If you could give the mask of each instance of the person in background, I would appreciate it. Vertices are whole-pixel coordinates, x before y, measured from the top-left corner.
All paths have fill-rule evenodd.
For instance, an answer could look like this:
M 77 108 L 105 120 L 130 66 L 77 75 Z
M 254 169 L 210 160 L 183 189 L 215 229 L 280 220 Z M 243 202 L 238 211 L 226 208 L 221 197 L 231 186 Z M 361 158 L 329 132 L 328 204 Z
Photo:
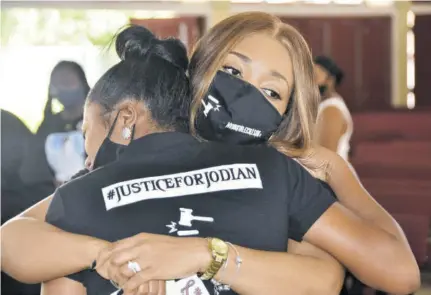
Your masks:
M 44 112 L 44 119 L 34 135 L 17 117 L 7 111 L 1 110 L 1 194 L 2 198 L 1 219 L 2 224 L 14 216 L 38 202 L 48 195 L 53 193 L 57 185 L 67 180 L 75 173 L 84 167 L 85 154 L 82 134 L 80 130 L 85 100 L 90 88 L 84 71 L 80 65 L 71 61 L 60 61 L 51 72 L 47 101 Z M 11 295 L 31 295 L 40 294 L 40 285 L 27 285 L 19 283 L 2 272 L 2 294 Z M 54 114 L 53 109 L 54 99 L 64 108 L 61 112 Z
M 22 164 L 22 160 L 24 152 L 24 147 L 31 141 L 33 134 L 20 119 L 10 112 L 0 109 L 1 125 L 1 197 L 1 225 L 10 219 L 35 203 L 44 196 L 45 192 L 40 193 L 41 188 L 37 186 L 29 187 L 24 186 L 19 175 L 19 171 Z M 30 285 L 23 284 L 11 278 L 3 272 L 1 272 L 1 294 L 10 295 L 36 295 L 40 293 L 40 284 Z M 35 200 L 39 195 L 40 199 Z
M 90 88 L 83 69 L 79 64 L 71 61 L 60 61 L 54 68 L 51 74 L 48 93 L 48 97 L 44 112 L 44 118 L 35 135 L 15 116 L 7 111 L 1 110 L 1 139 L 2 144 L 1 159 L 1 166 L 2 224 L 20 212 L 27 209 L 54 191 L 57 184 L 62 182 L 82 168 L 85 156 L 81 153 L 76 143 L 80 141 L 83 149 L 83 142 L 75 133 L 81 128 L 80 124 L 83 116 L 83 105 Z M 13 295 L 36 294 L 40 294 L 40 285 L 24 285 L 10 278 L 2 272 L 2 294 Z M 53 114 L 53 103 L 55 99 L 62 105 L 63 109 L 60 113 Z M 58 141 L 63 138 L 72 140 Z M 72 154 L 73 158 L 65 157 Z M 59 161 L 62 156 L 64 161 Z
M 320 145 L 338 153 L 343 159 L 348 160 L 350 146 L 349 142 L 353 132 L 353 123 L 351 115 L 342 97 L 337 93 L 336 89 L 343 80 L 344 74 L 340 68 L 331 58 L 324 56 L 316 56 L 314 62 L 314 68 L 316 80 L 322 97 L 322 101 L 319 106 L 316 135 Z
M 0 109 L 1 119 L 1 193 L 2 197 L 1 216 L 1 222 L 2 224 L 20 212 L 29 207 L 22 203 L 22 198 L 20 198 L 22 191 L 22 183 L 19 176 L 19 171 L 22 164 L 22 160 L 25 150 L 25 146 L 31 141 L 33 134 L 19 118 L 6 110 Z
M 37 135 L 41 136 L 46 136 L 52 133 L 76 130 L 79 130 L 83 115 L 83 108 L 86 97 L 90 89 L 85 73 L 82 67 L 75 62 L 69 61 L 60 61 L 54 68 L 51 74 L 47 101 L 44 112 L 44 119 L 37 131 Z M 62 105 L 63 109 L 61 112 L 54 114 L 53 109 L 53 103 L 56 99 Z
M 30 185 L 44 183 L 49 187 L 45 195 L 51 194 L 54 190 L 56 186 L 69 179 L 69 177 L 83 168 L 85 157 L 83 150 L 83 137 L 80 141 L 77 137 L 82 137 L 81 128 L 83 113 L 83 108 L 85 100 L 90 88 L 83 68 L 75 62 L 69 61 L 60 61 L 54 68 L 51 73 L 47 100 L 44 112 L 44 118 L 35 135 L 32 145 L 28 146 L 21 171 L 21 177 L 25 183 Z M 60 104 L 62 108 L 60 112 L 54 113 L 54 103 Z M 82 147 L 77 146 L 76 142 L 81 142 Z
M 322 97 L 322 101 L 319 106 L 317 124 L 317 130 L 316 134 L 318 139 L 319 144 L 339 154 L 344 160 L 348 161 L 350 148 L 350 141 L 353 131 L 353 121 L 349 110 L 342 97 L 337 93 L 336 89 L 341 83 L 344 77 L 344 73 L 336 63 L 330 58 L 326 56 L 317 56 L 314 60 L 314 69 L 316 81 L 319 87 L 319 91 Z M 347 274 L 341 295 L 358 295 L 363 294 L 365 285 L 351 274 Z M 387 294 L 379 291 L 375 294 Z

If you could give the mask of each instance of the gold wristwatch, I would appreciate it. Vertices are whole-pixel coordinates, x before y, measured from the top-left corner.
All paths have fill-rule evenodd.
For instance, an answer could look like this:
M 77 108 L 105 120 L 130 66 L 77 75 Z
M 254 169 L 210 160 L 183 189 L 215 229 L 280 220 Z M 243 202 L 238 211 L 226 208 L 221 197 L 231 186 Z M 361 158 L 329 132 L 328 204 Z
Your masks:
M 215 276 L 226 261 L 228 257 L 229 248 L 228 244 L 221 240 L 217 238 L 208 238 L 209 244 L 209 249 L 211 253 L 212 259 L 211 263 L 207 269 L 200 277 L 200 279 L 205 280 L 210 280 Z

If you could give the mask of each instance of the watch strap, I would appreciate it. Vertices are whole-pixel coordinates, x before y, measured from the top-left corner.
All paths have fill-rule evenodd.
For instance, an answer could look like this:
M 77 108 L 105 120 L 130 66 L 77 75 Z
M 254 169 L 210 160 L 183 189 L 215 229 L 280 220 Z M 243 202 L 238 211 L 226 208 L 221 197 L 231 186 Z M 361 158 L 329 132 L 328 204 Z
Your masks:
M 221 268 L 224 262 L 225 261 L 218 261 L 214 259 L 213 259 L 210 265 L 206 271 L 202 275 L 200 278 L 203 280 L 209 280 L 213 278 L 218 272 Z
M 227 256 L 225 257 L 222 256 L 218 254 L 214 250 L 212 244 L 214 238 L 207 238 L 208 242 L 208 247 L 212 257 L 212 260 L 209 266 L 206 270 L 200 277 L 200 279 L 205 280 L 209 280 L 213 278 L 219 271 L 227 260 Z

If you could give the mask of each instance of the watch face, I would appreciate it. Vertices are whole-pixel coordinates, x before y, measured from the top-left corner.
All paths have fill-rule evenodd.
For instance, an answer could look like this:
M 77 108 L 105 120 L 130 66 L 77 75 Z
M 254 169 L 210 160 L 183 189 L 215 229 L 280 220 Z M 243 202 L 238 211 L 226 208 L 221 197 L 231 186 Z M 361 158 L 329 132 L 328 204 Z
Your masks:
M 214 238 L 212 241 L 212 247 L 214 251 L 220 255 L 227 255 L 229 248 L 228 250 L 228 245 L 224 242 L 218 239 Z

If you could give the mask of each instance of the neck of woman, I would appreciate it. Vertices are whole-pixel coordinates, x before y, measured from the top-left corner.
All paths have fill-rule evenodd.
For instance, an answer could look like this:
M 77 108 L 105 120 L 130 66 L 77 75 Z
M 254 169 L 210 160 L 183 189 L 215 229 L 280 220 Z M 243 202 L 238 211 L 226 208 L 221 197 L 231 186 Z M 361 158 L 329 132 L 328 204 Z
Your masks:
M 342 97 L 334 90 L 328 90 L 323 97 L 323 101 L 324 100 L 335 97 Z

